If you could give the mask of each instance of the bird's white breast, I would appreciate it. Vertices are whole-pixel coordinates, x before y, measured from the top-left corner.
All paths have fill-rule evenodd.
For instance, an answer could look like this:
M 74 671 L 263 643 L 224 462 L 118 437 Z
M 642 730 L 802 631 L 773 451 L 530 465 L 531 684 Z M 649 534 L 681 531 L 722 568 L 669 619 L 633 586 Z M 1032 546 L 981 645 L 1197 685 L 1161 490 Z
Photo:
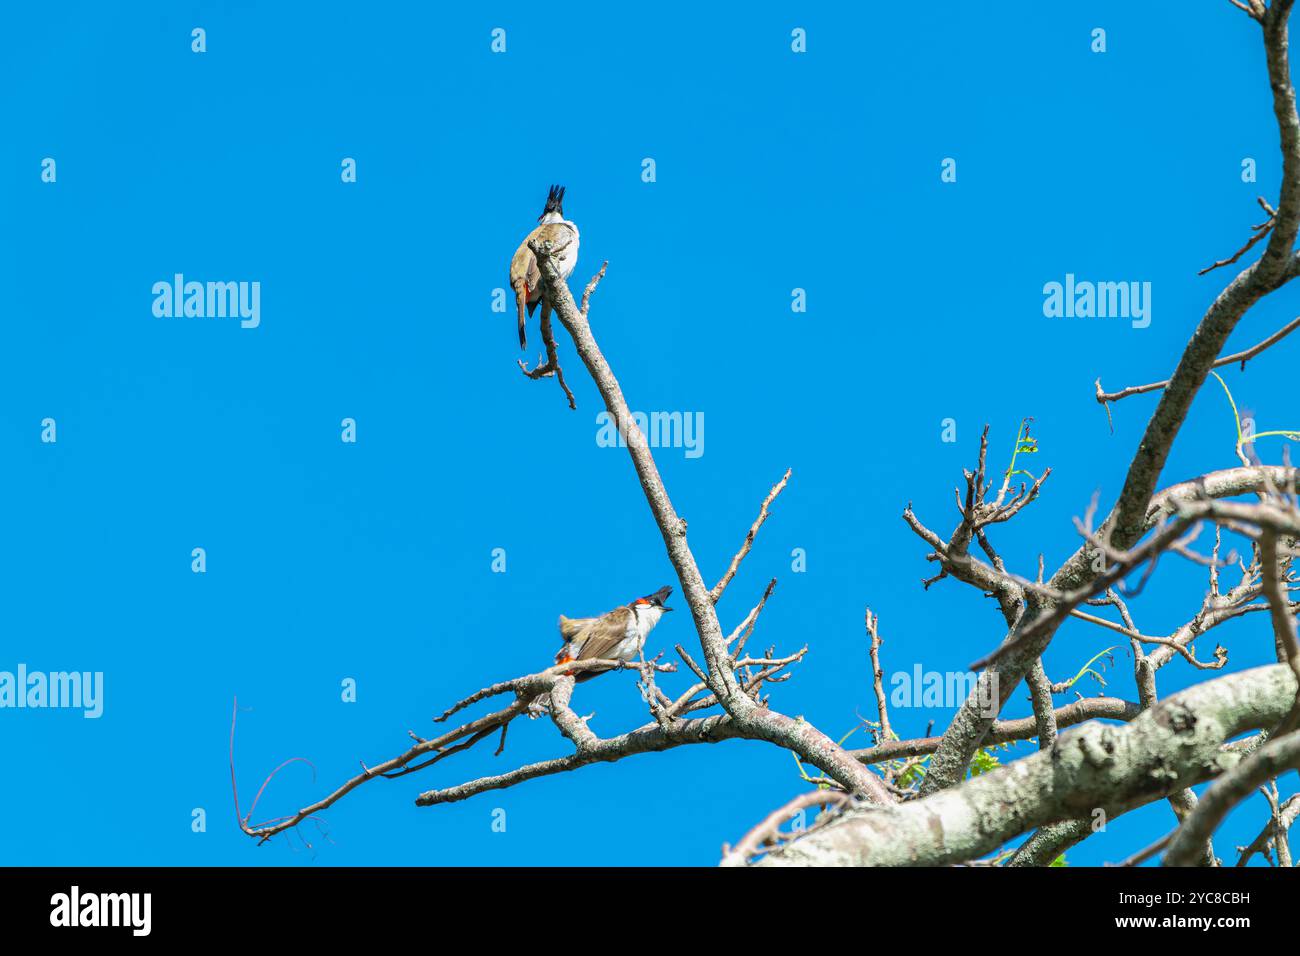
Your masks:
M 646 605 L 635 605 L 627 627 L 627 637 L 616 646 L 614 655 L 617 659 L 628 661 L 638 658 L 641 654 L 647 637 L 664 613 L 662 608 Z
M 573 232 L 573 240 L 561 251 L 559 262 L 559 270 L 562 278 L 567 279 L 571 274 L 576 266 L 579 247 L 579 233 L 575 223 L 564 221 L 565 225 L 569 226 Z

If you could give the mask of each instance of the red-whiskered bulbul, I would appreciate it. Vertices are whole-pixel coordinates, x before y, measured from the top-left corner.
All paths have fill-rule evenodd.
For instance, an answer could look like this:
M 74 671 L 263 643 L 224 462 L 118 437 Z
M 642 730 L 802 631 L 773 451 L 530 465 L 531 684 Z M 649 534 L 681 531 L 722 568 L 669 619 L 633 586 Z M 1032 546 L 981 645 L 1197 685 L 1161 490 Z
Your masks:
M 573 619 L 561 615 L 558 624 L 564 644 L 554 659 L 558 665 L 578 660 L 609 659 L 632 661 L 641 656 L 647 636 L 664 614 L 673 609 L 664 605 L 664 600 L 672 593 L 672 587 L 666 586 L 653 593 L 597 617 Z M 598 675 L 595 671 L 577 674 L 575 681 L 581 682 Z
M 666 586 L 653 593 L 612 610 L 601 616 L 586 618 L 569 618 L 561 614 L 558 624 L 563 644 L 554 661 L 560 665 L 573 661 L 593 659 L 631 661 L 641 657 L 646 639 L 664 613 L 673 610 L 662 603 L 672 592 L 672 587 Z M 528 707 L 529 717 L 537 717 L 550 707 L 550 695 L 548 691 L 534 699 Z M 586 681 L 604 672 L 588 671 L 574 675 L 575 684 Z
M 539 225 L 528 234 L 513 256 L 510 267 L 510 284 L 516 295 L 520 348 L 526 348 L 525 318 L 532 315 L 540 300 L 544 317 L 548 317 L 552 307 L 545 296 L 539 267 L 535 255 L 529 247 L 533 240 L 552 241 L 556 250 L 556 261 L 562 278 L 567 279 L 576 266 L 579 243 L 578 226 L 564 218 L 562 203 L 565 191 L 563 186 L 551 185 L 544 211 L 538 219 Z

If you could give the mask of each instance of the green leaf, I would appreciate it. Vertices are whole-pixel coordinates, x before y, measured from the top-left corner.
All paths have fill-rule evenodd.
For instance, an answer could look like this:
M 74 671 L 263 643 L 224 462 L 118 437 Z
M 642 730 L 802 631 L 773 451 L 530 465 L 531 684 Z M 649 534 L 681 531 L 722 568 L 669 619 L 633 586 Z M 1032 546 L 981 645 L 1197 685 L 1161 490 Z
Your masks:
M 970 775 L 974 777 L 992 771 L 1000 766 L 1000 762 L 997 757 L 986 748 L 980 748 L 972 758 L 970 766 Z

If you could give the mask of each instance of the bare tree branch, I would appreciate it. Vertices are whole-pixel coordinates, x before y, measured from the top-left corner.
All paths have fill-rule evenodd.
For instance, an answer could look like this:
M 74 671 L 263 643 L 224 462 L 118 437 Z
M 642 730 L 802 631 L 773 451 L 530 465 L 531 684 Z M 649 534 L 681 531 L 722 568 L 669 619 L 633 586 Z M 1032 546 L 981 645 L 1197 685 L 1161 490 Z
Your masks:
M 1278 866 L 1290 866 L 1290 854 L 1287 839 L 1288 830 L 1300 815 L 1300 794 L 1292 796 L 1276 807 L 1268 822 L 1257 837 L 1247 846 L 1242 849 L 1236 867 L 1244 867 L 1256 853 L 1267 853 L 1270 846 L 1274 846 L 1279 857 Z
M 541 314 L 540 329 L 546 352 L 546 361 L 530 371 L 525 362 L 519 360 L 518 365 L 526 376 L 533 380 L 554 375 L 567 398 L 570 408 L 576 410 L 576 401 L 566 382 L 558 360 L 557 346 L 554 338 L 549 308 L 544 307 Z
M 778 835 L 780 826 L 806 809 L 816 806 L 843 806 L 851 800 L 842 792 L 819 789 L 796 797 L 769 815 L 741 839 L 734 848 L 724 847 L 724 854 L 720 865 L 725 867 L 743 865 L 755 854 L 763 852 Z
M 1197 275 L 1204 275 L 1216 269 L 1235 263 L 1271 230 L 1276 216 L 1276 211 L 1261 196 L 1256 200 L 1269 216 L 1264 222 L 1252 227 L 1253 234 L 1241 248 L 1229 258 L 1216 261 L 1209 266 L 1199 271 Z
M 686 539 L 687 523 L 674 510 L 645 438 L 630 411 L 617 380 L 595 340 L 585 314 L 578 309 L 555 264 L 549 242 L 534 245 L 548 297 L 572 339 L 626 445 L 644 493 L 689 606 L 703 652 L 706 682 L 722 707 L 745 736 L 765 740 L 791 750 L 851 792 L 861 793 L 874 803 L 887 804 L 894 799 L 878 778 L 864 768 L 826 735 L 806 721 L 793 719 L 758 703 L 745 692 L 736 675 L 714 607 L 713 592 L 706 587 Z
M 411 734 L 416 743 L 398 756 L 370 767 L 363 764 L 363 772 L 351 778 L 329 795 L 294 814 L 281 817 L 269 825 L 253 826 L 246 817 L 240 819 L 241 830 L 264 843 L 276 834 L 291 828 L 321 812 L 364 783 L 377 777 L 397 777 L 426 768 L 504 729 L 510 722 L 523 713 L 537 696 L 554 690 L 557 681 L 568 674 L 617 669 L 629 666 L 620 661 L 586 660 L 571 662 L 487 688 L 458 703 L 437 719 L 441 721 L 468 705 L 490 697 L 513 692 L 516 699 L 506 707 L 458 727 L 433 739 L 423 739 Z M 232 715 L 231 742 L 231 773 L 234 787 L 234 719 Z M 420 763 L 411 765 L 418 758 L 424 758 Z M 238 798 L 236 790 L 236 805 L 238 814 Z
M 1053 710 L 1053 718 L 1059 731 L 1095 719 L 1131 721 L 1142 711 L 1137 703 L 1113 697 L 1086 697 Z M 865 764 L 873 764 L 889 760 L 928 755 L 938 748 L 941 738 L 936 735 L 906 740 L 883 741 L 873 747 L 851 751 L 851 755 Z M 1032 739 L 1038 732 L 1036 718 L 1029 717 L 994 722 L 986 739 L 987 746 Z
M 1300 317 L 1296 317 L 1277 332 L 1248 349 L 1220 358 L 1213 363 L 1211 368 L 1218 368 L 1238 363 L 1243 371 L 1248 360 L 1256 356 L 1300 327 Z M 1095 382 L 1097 402 L 1104 405 L 1135 395 L 1163 389 L 1169 385 L 1169 380 L 1162 381 L 1140 386 L 1128 387 L 1112 393 L 1103 392 L 1099 378 Z
M 759 514 L 750 528 L 740 549 L 733 558 L 724 575 L 712 589 L 709 596 L 712 603 L 717 604 L 737 571 L 741 563 L 748 554 L 759 530 L 768 517 L 768 509 L 777 496 L 783 491 L 792 473 L 791 469 L 787 469 L 784 475 L 772 488 L 761 504 Z
M 702 718 L 675 721 L 667 728 L 651 723 L 616 737 L 599 739 L 573 754 L 523 766 L 503 774 L 478 778 L 456 786 L 423 792 L 416 799 L 417 806 L 428 806 L 461 801 L 488 791 L 507 788 L 529 780 L 571 771 L 598 762 L 606 762 L 650 752 L 657 752 L 688 744 L 709 743 L 739 738 L 740 734 L 731 719 L 722 713 Z
M 865 626 L 870 642 L 869 653 L 872 671 L 873 684 L 877 705 L 879 724 L 878 742 L 889 742 L 894 736 L 889 721 L 886 695 L 883 684 L 884 674 L 880 661 L 880 647 L 882 642 L 878 629 L 879 619 L 867 608 L 864 616 Z
M 1297 637 L 1297 627 L 1294 612 L 1284 590 L 1283 577 L 1291 559 L 1279 555 L 1278 534 L 1270 529 L 1263 529 L 1258 540 L 1261 569 L 1261 588 L 1267 600 L 1275 638 L 1275 645 L 1280 662 L 1288 664 L 1300 683 L 1300 641 Z M 1291 711 L 1274 733 L 1274 737 L 1294 731 L 1300 718 L 1300 684 L 1298 684 L 1297 699 Z

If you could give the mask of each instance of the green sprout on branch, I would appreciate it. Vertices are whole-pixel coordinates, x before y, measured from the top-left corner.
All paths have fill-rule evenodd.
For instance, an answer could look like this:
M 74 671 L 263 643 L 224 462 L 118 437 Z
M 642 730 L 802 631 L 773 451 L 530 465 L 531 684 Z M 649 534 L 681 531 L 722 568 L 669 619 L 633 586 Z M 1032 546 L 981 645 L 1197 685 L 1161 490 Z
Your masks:
M 1102 657 L 1109 656 L 1116 648 L 1112 646 L 1101 651 L 1087 662 L 1083 666 L 1075 676 L 1065 683 L 1065 688 L 1070 688 L 1085 675 L 1091 675 L 1101 687 L 1106 687 L 1106 681 L 1098 671 L 1091 667 Z
M 1243 457 L 1243 446 L 1247 444 L 1254 444 L 1255 440 L 1262 437 L 1284 437 L 1293 441 L 1300 441 L 1300 430 L 1290 429 L 1254 432 L 1248 435 L 1243 432 L 1241 417 L 1232 394 L 1223 378 L 1211 370 L 1210 374 L 1214 376 L 1224 390 L 1233 412 L 1236 429 L 1236 444 L 1235 449 L 1238 457 Z
M 1019 454 L 1036 454 L 1038 450 L 1036 439 L 1030 436 L 1030 424 L 1033 420 L 1031 416 L 1023 419 L 1018 430 L 1016 441 L 1010 463 L 1005 474 L 1007 479 L 1017 475 L 1024 475 L 1034 480 L 1038 479 L 1030 472 L 1023 469 L 1016 470 L 1016 459 Z

